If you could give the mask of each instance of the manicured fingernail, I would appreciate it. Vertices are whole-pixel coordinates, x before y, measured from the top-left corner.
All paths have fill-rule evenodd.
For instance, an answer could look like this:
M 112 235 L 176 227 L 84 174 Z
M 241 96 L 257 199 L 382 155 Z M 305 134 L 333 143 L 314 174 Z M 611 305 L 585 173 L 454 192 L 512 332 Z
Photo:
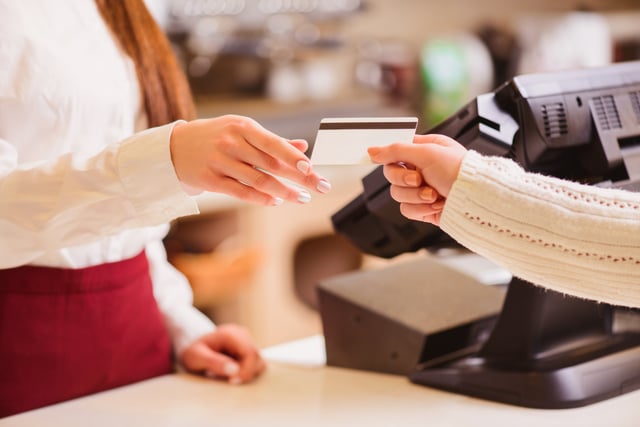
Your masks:
M 311 166 L 309 162 L 304 160 L 299 160 L 296 165 L 297 169 L 303 173 L 304 175 L 308 174 L 311 169 Z
M 238 377 L 233 377 L 229 379 L 229 383 L 233 385 L 237 385 L 242 384 L 242 379 Z
M 324 180 L 320 180 L 317 185 L 317 190 L 322 193 L 326 193 L 330 191 L 332 187 L 331 188 L 331 184 L 327 181 L 323 179 Z
M 279 206 L 283 204 L 284 200 L 282 198 L 278 197 L 274 197 L 272 201 L 272 206 Z
M 429 188 L 423 188 L 419 193 L 420 198 L 424 200 L 429 202 L 434 201 L 435 197 L 435 193 L 433 189 Z
M 227 376 L 231 377 L 235 375 L 239 372 L 239 367 L 237 364 L 229 362 L 225 364 L 223 368 L 224 372 Z
M 420 184 L 419 183 L 418 177 L 416 173 L 412 172 L 413 173 L 409 173 L 404 176 L 404 182 L 408 185 L 412 186 L 416 186 Z
M 305 190 L 300 190 L 297 200 L 302 203 L 307 203 L 311 201 L 311 196 L 309 192 Z

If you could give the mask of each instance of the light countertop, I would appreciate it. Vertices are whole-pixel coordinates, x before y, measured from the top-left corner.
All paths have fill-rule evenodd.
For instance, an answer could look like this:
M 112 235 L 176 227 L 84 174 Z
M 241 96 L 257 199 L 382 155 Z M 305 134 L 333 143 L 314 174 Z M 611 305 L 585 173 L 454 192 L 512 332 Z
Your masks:
M 537 410 L 496 403 L 436 390 L 410 383 L 405 377 L 324 366 L 324 349 L 322 337 L 316 336 L 265 349 L 264 354 L 271 364 L 265 374 L 254 383 L 238 386 L 185 374 L 167 375 L 128 386 L 0 420 L 0 427 L 45 426 L 118 426 L 279 426 L 470 426 L 474 425 L 534 427 L 569 426 L 637 426 L 640 420 L 640 392 L 634 392 L 582 408 L 562 410 Z

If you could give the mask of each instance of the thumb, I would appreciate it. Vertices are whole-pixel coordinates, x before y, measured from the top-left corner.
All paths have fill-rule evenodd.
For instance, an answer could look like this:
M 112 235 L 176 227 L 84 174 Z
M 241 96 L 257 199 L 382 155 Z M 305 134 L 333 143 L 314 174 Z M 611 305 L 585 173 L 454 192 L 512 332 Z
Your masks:
M 432 144 L 446 146 L 458 145 L 459 143 L 455 140 L 445 135 L 439 134 L 420 134 L 414 136 L 413 144 Z
M 403 162 L 412 164 L 418 167 L 418 161 L 427 162 L 434 160 L 434 156 L 441 156 L 444 150 L 453 149 L 464 150 L 458 142 L 447 136 L 439 134 L 421 134 L 415 135 L 412 144 L 400 143 L 394 143 L 386 146 L 370 147 L 368 153 L 374 163 L 385 164 Z M 425 150 L 424 146 L 432 146 Z M 414 161 L 407 161 L 410 159 Z
M 398 143 L 394 143 L 386 146 L 376 146 L 368 148 L 368 153 L 372 162 L 380 164 L 405 163 L 417 166 L 418 160 L 422 160 L 428 153 L 425 152 L 423 147 L 415 144 Z

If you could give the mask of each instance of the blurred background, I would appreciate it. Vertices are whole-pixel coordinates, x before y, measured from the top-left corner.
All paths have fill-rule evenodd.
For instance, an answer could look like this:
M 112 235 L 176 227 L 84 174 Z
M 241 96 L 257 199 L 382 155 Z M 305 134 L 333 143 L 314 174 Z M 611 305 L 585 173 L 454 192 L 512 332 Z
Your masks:
M 597 0 L 580 2 L 565 0 L 449 0 L 445 2 L 414 0 L 147 0 L 148 6 L 170 38 L 189 78 L 201 118 L 233 113 L 251 117 L 283 137 L 313 140 L 320 121 L 324 117 L 368 116 L 418 116 L 420 132 L 425 132 L 478 94 L 490 91 L 516 74 L 600 65 L 640 59 L 640 0 Z M 189 277 L 197 307 L 217 322 L 235 321 L 249 327 L 261 347 L 321 332 L 314 285 L 323 278 L 361 268 L 375 268 L 391 261 L 366 257 L 332 231 L 330 216 L 362 191 L 360 179 L 373 169 L 369 166 L 321 168 L 317 170 L 331 180 L 334 190 L 328 195 L 314 198 L 309 206 L 285 205 L 273 209 L 249 205 L 221 195 L 206 194 L 199 197 L 202 215 L 176 221 L 165 242 L 171 262 Z

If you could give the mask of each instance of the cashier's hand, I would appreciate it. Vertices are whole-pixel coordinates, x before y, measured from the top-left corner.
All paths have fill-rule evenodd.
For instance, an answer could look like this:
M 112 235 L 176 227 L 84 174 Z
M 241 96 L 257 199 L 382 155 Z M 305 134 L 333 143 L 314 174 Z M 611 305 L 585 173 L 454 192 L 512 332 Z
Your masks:
M 308 203 L 312 197 L 310 192 L 325 193 L 331 189 L 330 182 L 314 172 L 309 160 L 304 154 L 309 145 L 303 140 L 288 140 L 268 131 L 255 121 L 243 116 L 227 115 L 219 117 L 176 123 L 171 136 L 170 143 L 171 158 L 178 178 L 188 193 L 195 194 L 204 191 L 223 193 L 247 201 L 265 205 L 278 205 L 285 201 L 297 203 Z M 301 188 L 286 184 L 276 177 L 284 178 L 301 186 Z
M 439 225 L 442 212 L 446 199 L 457 176 L 464 156 L 467 150 L 456 141 L 443 135 L 416 135 L 412 144 L 397 143 L 382 147 L 370 147 L 368 152 L 373 163 L 383 164 L 384 175 L 391 184 L 390 191 L 392 198 L 399 202 L 401 213 L 409 219 L 417 220 Z
M 266 365 L 247 330 L 239 325 L 231 324 L 219 325 L 216 330 L 202 337 L 184 350 L 179 356 L 180 361 L 187 370 L 194 373 L 200 373 L 208 377 L 224 379 L 232 384 L 240 384 L 248 382 L 258 377 L 265 369 Z

